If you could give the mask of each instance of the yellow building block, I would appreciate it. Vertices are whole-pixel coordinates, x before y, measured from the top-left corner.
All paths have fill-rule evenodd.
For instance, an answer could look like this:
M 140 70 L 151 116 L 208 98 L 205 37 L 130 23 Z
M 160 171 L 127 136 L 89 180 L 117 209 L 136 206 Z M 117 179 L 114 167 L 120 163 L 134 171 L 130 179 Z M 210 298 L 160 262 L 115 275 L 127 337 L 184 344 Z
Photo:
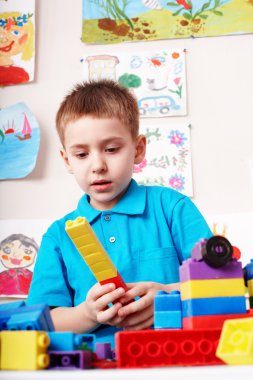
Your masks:
M 222 331 L 219 342 L 216 352 L 216 356 L 223 360 L 227 364 L 238 365 L 249 364 L 253 364 L 253 318 L 243 318 L 241 319 L 226 320 L 223 325 Z
M 236 296 L 245 296 L 245 287 L 243 278 L 234 278 L 232 279 L 220 279 L 198 280 L 192 280 L 180 283 L 181 300 L 185 300 L 195 298 L 208 298 L 213 297 Z
M 98 281 L 103 281 L 117 276 L 117 270 L 107 253 L 101 244 L 87 220 L 83 217 L 77 217 L 74 221 L 70 220 L 66 221 L 65 229 L 70 238 L 85 261 Z
M 247 281 L 248 291 L 249 297 L 252 297 L 253 295 L 253 279 L 251 279 Z
M 48 335 L 44 332 L 40 331 L 3 331 L 0 333 L 1 345 L 1 363 L 0 368 L 3 370 L 34 370 L 47 368 L 49 364 L 49 357 L 46 352 L 50 342 Z

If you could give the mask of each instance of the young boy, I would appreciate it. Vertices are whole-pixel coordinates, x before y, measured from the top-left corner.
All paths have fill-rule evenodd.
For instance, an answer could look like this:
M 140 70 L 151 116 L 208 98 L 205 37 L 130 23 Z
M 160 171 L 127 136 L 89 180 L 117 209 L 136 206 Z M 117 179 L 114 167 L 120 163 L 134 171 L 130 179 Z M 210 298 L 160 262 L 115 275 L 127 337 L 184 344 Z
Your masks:
M 193 245 L 201 238 L 209 238 L 212 234 L 207 224 L 193 202 L 185 196 L 171 189 L 157 186 L 139 186 L 132 178 L 133 166 L 142 162 L 145 156 L 146 144 L 145 136 L 139 134 L 139 114 L 136 100 L 128 90 L 111 81 L 104 80 L 97 82 L 90 82 L 77 85 L 61 104 L 56 117 L 56 125 L 62 146 L 61 155 L 68 171 L 73 175 L 84 193 L 75 210 L 51 225 L 43 237 L 36 264 L 28 300 L 28 304 L 46 302 L 52 307 L 51 313 L 56 330 L 66 330 L 76 332 L 95 332 L 98 339 L 113 342 L 113 336 L 117 328 L 132 329 L 142 329 L 150 327 L 153 323 L 153 298 L 158 290 L 170 291 L 179 288 L 179 264 L 189 257 Z M 65 231 L 65 222 L 79 216 L 86 217 L 126 283 L 129 289 L 126 293 L 122 288 L 115 289 L 115 284 L 99 285 L 93 275 Z M 129 301 L 136 298 L 134 302 Z

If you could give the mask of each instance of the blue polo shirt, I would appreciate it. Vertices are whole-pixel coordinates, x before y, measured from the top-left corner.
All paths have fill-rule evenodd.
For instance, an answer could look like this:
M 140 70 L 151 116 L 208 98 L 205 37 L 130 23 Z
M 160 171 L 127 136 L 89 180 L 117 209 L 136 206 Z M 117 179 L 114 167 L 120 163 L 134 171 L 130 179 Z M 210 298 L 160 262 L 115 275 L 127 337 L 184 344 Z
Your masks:
M 179 267 L 183 260 L 189 258 L 192 247 L 200 238 L 209 238 L 212 234 L 205 220 L 193 202 L 187 197 L 169 188 L 154 186 L 140 186 L 132 179 L 128 190 L 113 209 L 106 211 L 100 211 L 90 207 L 89 198 L 86 194 L 82 196 L 76 209 L 61 219 L 54 222 L 43 236 L 34 271 L 33 278 L 27 302 L 29 304 L 41 303 L 45 302 L 51 306 L 61 306 L 65 307 L 76 306 L 85 300 L 87 292 L 97 282 L 93 275 L 65 231 L 65 221 L 73 220 L 80 216 L 86 217 L 94 230 L 98 238 L 108 253 L 125 282 L 151 281 L 165 284 L 179 282 Z M 103 336 L 105 341 L 110 341 L 116 328 L 102 326 L 97 332 L 97 336 Z

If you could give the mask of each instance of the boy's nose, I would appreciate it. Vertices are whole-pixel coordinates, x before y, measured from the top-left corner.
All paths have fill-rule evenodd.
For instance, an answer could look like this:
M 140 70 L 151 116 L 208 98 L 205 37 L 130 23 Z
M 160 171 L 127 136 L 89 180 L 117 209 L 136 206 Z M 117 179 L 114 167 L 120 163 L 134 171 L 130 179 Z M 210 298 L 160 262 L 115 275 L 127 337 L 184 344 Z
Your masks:
M 92 168 L 92 172 L 96 173 L 100 173 L 105 171 L 106 169 L 106 164 L 102 157 L 98 156 L 97 156 L 95 157 L 94 158 Z

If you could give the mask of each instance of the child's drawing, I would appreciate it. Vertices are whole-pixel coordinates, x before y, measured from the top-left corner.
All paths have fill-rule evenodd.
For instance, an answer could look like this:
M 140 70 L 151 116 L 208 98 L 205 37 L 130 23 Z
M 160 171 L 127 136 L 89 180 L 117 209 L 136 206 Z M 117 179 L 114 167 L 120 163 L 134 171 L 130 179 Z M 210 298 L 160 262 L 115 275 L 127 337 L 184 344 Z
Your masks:
M 0 295 L 13 296 L 27 295 L 29 290 L 33 272 L 30 268 L 34 263 L 36 258 L 39 247 L 34 239 L 19 233 L 8 236 L 0 242 Z
M 157 185 L 170 187 L 188 196 L 193 196 L 191 163 L 190 140 L 190 128 L 186 125 L 178 125 L 174 127 L 148 127 L 142 124 L 141 129 L 141 133 L 145 134 L 147 139 L 147 151 L 146 158 L 138 165 L 134 165 L 134 177 L 139 183 L 147 185 Z
M 185 62 L 185 51 L 179 50 L 145 51 L 137 54 L 121 53 L 117 56 L 101 55 L 87 57 L 83 60 L 84 68 L 84 79 L 91 79 L 95 80 L 104 78 L 116 80 L 122 85 L 130 89 L 135 95 L 137 99 L 141 117 L 158 117 L 182 115 L 186 115 L 186 85 Z
M 86 43 L 94 43 L 107 44 L 118 43 L 126 41 L 145 41 L 175 38 L 182 38 L 212 36 L 246 33 L 253 33 L 253 0 L 83 0 L 83 20 L 82 41 Z
M 25 298 L 28 293 L 31 281 L 39 247 L 44 232 L 52 221 L 45 219 L 11 219 L 1 219 L 0 222 L 0 297 L 11 296 Z
M 34 25 L 34 0 L 9 0 L 7 1 L 1 1 L 0 18 L 0 86 L 14 85 L 32 81 L 34 76 Z
M 25 104 L 21 103 L 0 110 L 0 179 L 8 179 L 21 178 L 27 176 L 34 169 L 36 162 L 40 141 L 40 131 L 39 126 L 34 116 Z

